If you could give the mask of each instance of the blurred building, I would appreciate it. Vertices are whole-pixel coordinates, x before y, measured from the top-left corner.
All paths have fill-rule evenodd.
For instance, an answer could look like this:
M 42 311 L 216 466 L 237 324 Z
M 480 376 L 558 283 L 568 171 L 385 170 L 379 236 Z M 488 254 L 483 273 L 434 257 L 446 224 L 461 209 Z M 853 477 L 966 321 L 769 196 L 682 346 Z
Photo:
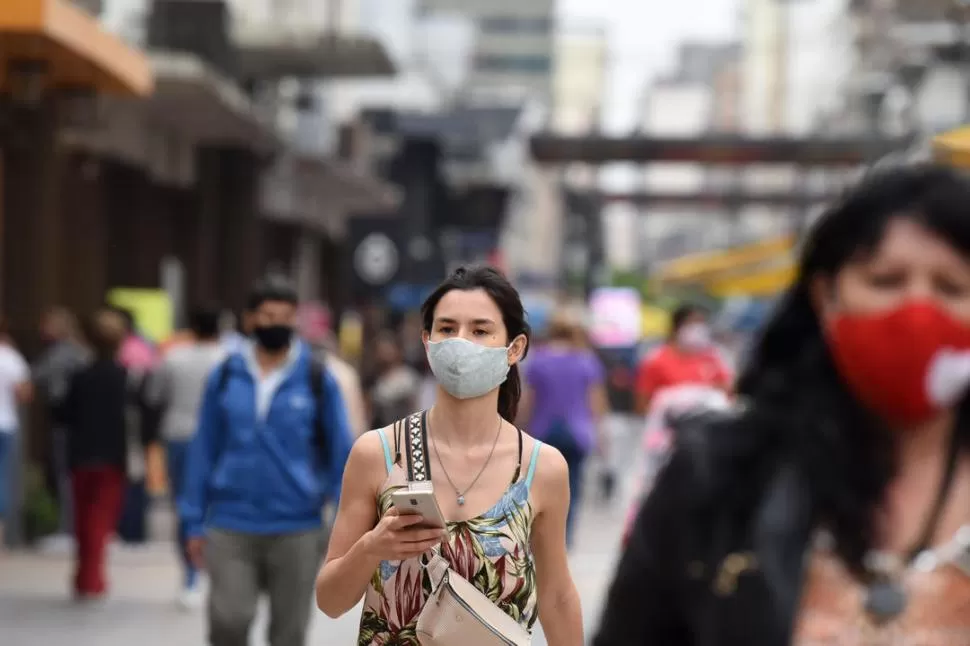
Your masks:
M 423 15 L 437 13 L 460 15 L 470 20 L 477 30 L 475 49 L 467 85 L 468 91 L 522 98 L 527 97 L 540 100 L 549 105 L 552 94 L 555 48 L 555 0 L 523 0 L 499 3 L 492 0 L 418 0 L 418 10 Z
M 686 43 L 680 49 L 677 65 L 672 72 L 654 81 L 646 88 L 641 107 L 641 131 L 652 136 L 688 138 L 739 132 L 741 122 L 741 87 L 739 73 L 742 50 L 737 43 L 710 44 Z M 738 228 L 747 226 L 739 221 L 736 205 L 722 204 L 687 208 L 650 207 L 641 209 L 635 244 L 634 265 L 646 271 L 652 265 L 689 252 L 723 246 L 739 235 Z M 641 189 L 650 192 L 684 194 L 693 194 L 712 188 L 727 192 L 736 182 L 735 172 L 711 167 L 701 163 L 650 163 L 643 168 Z
M 946 130 L 970 120 L 970 95 L 967 90 L 968 82 L 967 52 L 970 48 L 970 36 L 966 26 L 970 23 L 970 5 L 954 0 L 856 0 L 850 3 L 855 35 L 856 70 L 847 99 L 855 109 L 858 123 L 886 131 L 915 130 L 926 135 Z
M 432 112 L 446 108 L 466 83 L 473 55 L 476 29 L 470 20 L 457 14 L 417 14 L 417 0 L 357 0 L 344 5 L 354 29 L 377 38 L 386 44 L 399 72 L 394 78 L 335 80 L 327 86 L 327 100 L 334 118 L 342 124 L 352 120 L 365 108 L 390 108 L 407 111 Z
M 603 25 L 565 25 L 556 34 L 553 86 L 552 130 L 564 134 L 584 134 L 598 130 L 606 79 L 607 45 L 607 32 Z
M 76 61 L 61 61 L 59 35 L 40 22 L 36 42 L 20 55 L 3 40 L 0 58 L 18 72 L 3 82 L 12 84 L 11 100 L 3 99 L 0 139 L 5 171 L 2 310 L 10 317 L 17 338 L 29 348 L 42 310 L 59 303 L 84 314 L 101 304 L 112 287 L 163 288 L 175 298 L 178 313 L 190 302 L 218 300 L 240 307 L 253 279 L 269 267 L 280 268 L 298 278 L 304 297 L 327 299 L 339 277 L 337 253 L 346 218 L 358 209 L 394 208 L 396 195 L 361 168 L 350 168 L 328 153 L 330 137 L 317 134 L 331 128 L 316 89 L 321 78 L 393 74 L 394 68 L 378 41 L 342 31 L 328 2 L 274 4 L 267 1 L 104 0 L 101 27 L 90 14 L 61 2 L 40 1 L 42 19 L 71 19 L 72 43 L 85 43 Z M 0 9 L 0 37 L 3 30 L 6 2 Z
M 556 42 L 551 121 L 550 127 L 555 132 L 566 135 L 580 135 L 595 132 L 599 129 L 605 91 L 608 48 L 605 25 L 563 25 L 557 33 Z M 574 164 L 564 170 L 563 179 L 568 186 L 591 188 L 595 185 L 598 175 L 598 168 L 586 165 Z

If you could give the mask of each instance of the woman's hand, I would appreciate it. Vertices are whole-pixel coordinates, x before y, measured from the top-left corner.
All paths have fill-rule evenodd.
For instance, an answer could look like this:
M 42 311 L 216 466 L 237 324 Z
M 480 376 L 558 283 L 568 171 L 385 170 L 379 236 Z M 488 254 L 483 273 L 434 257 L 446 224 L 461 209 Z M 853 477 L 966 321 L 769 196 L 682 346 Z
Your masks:
M 418 527 L 424 519 L 416 514 L 401 515 L 396 508 L 392 507 L 383 516 L 375 528 L 364 535 L 367 551 L 375 557 L 382 560 L 393 561 L 405 560 L 422 554 L 445 541 L 448 535 L 446 529 Z

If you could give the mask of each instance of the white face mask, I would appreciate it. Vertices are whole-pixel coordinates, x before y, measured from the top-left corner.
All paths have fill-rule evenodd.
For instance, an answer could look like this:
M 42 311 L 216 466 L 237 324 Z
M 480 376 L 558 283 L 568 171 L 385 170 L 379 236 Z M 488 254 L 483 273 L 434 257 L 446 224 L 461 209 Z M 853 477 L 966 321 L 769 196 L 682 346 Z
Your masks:
M 707 348 L 711 345 L 711 336 L 710 331 L 707 325 L 703 323 L 691 323 L 682 327 L 677 336 L 677 342 L 683 347 L 688 350 L 695 351 Z
M 501 386 L 506 380 L 510 367 L 508 353 L 508 348 L 484 346 L 461 338 L 453 338 L 437 342 L 429 342 L 427 354 L 431 370 L 444 390 L 456 398 L 465 399 L 480 397 Z

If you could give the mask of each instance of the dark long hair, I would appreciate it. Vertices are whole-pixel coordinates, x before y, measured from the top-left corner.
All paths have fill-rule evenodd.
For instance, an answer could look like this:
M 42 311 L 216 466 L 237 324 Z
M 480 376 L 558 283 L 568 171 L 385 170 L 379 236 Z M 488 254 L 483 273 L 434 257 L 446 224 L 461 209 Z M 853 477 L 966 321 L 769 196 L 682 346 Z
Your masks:
M 483 266 L 481 267 L 461 267 L 456 270 L 430 294 L 421 307 L 422 327 L 429 335 L 432 330 L 435 310 L 442 297 L 449 292 L 455 290 L 469 291 L 479 289 L 484 290 L 501 311 L 509 342 L 521 335 L 531 338 L 531 330 L 527 322 L 523 305 L 519 294 L 507 279 L 494 268 Z M 514 423 L 517 415 L 522 392 L 521 380 L 518 365 L 512 365 L 505 382 L 499 387 L 498 412 L 504 418 Z M 523 360 L 528 352 L 528 344 L 521 358 Z
M 832 361 L 811 296 L 811 286 L 819 277 L 832 278 L 848 263 L 874 252 L 891 221 L 901 217 L 914 220 L 970 258 L 970 182 L 955 171 L 932 165 L 914 165 L 880 170 L 867 178 L 819 219 L 804 241 L 800 257 L 798 279 L 782 299 L 754 345 L 748 362 L 740 377 L 737 391 L 748 400 L 747 426 L 764 437 L 772 437 L 776 446 L 784 445 L 787 456 L 799 464 L 811 493 L 814 518 L 833 533 L 840 557 L 853 569 L 861 572 L 863 556 L 874 540 L 874 510 L 880 503 L 896 468 L 891 435 L 882 423 L 860 405 L 843 384 Z M 966 398 L 960 408 L 956 430 L 964 447 L 970 446 L 970 409 Z

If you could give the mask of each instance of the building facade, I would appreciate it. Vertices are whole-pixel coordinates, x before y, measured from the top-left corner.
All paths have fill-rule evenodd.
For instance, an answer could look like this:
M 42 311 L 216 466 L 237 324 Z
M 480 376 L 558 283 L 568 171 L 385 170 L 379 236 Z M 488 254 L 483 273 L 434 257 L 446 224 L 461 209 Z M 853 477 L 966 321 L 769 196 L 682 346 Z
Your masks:
M 551 127 L 554 132 L 571 135 L 586 134 L 596 131 L 599 126 L 606 79 L 607 47 L 607 33 L 605 27 L 597 25 L 565 25 L 558 31 L 556 39 L 553 84 L 552 120 Z
M 523 96 L 541 100 L 548 105 L 552 95 L 555 49 L 555 0 L 417 0 L 419 15 L 439 13 L 460 15 L 470 20 L 476 28 L 476 42 L 467 85 L 469 90 Z

